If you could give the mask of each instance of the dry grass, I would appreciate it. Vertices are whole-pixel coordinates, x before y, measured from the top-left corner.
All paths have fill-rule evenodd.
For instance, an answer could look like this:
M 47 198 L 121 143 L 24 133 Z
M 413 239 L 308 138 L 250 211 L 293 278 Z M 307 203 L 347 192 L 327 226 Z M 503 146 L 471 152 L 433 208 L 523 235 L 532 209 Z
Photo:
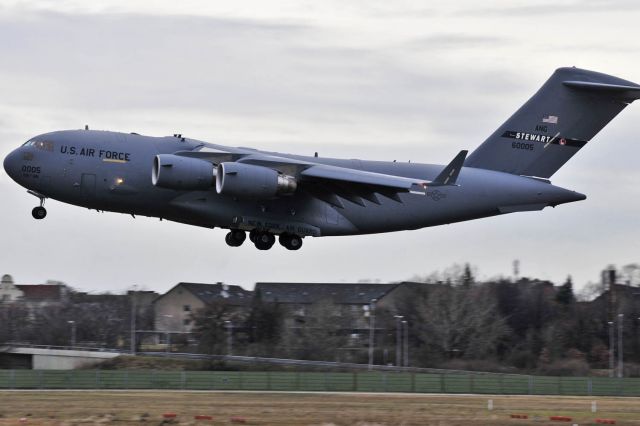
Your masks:
M 193 392 L 167 391 L 163 392 L 43 391 L 39 392 L 0 392 L 0 425 L 135 425 L 186 424 L 219 425 L 232 424 L 231 417 L 243 417 L 248 425 L 380 426 L 385 425 L 498 425 L 563 424 L 548 421 L 550 415 L 572 416 L 576 424 L 592 424 L 596 417 L 616 419 L 618 425 L 640 425 L 640 398 L 531 397 L 517 396 L 469 396 L 382 394 L 263 393 Z M 530 420 L 516 420 L 508 418 L 511 413 L 525 413 L 530 415 Z M 179 416 L 172 422 L 163 421 L 162 413 L 174 412 Z M 194 415 L 212 415 L 215 421 L 194 421 Z M 594 398 L 598 403 L 598 414 L 590 413 L 591 403 Z M 487 411 L 488 398 L 494 400 L 494 411 Z

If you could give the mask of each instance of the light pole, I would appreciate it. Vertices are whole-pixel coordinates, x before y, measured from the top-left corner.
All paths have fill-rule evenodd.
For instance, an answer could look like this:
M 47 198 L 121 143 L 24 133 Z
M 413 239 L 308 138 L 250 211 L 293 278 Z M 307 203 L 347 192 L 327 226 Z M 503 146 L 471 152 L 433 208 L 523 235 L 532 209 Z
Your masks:
M 232 321 L 228 320 L 224 321 L 228 333 L 227 340 L 228 350 L 228 354 L 230 357 L 233 353 L 232 348 L 232 339 L 233 325 Z
M 166 348 L 165 352 L 168 353 L 170 352 L 170 344 L 171 346 L 170 339 L 169 322 L 169 318 L 173 318 L 173 315 L 165 314 L 161 315 L 165 318 L 165 323 L 166 331 L 165 329 L 166 341 Z
M 136 299 L 136 286 L 134 285 L 131 293 L 131 330 L 130 345 L 131 343 L 130 351 L 133 356 L 136 352 L 136 318 L 137 314 Z
M 623 334 L 624 314 L 620 313 L 622 314 L 618 314 L 618 377 L 621 378 L 624 376 L 623 363 Z
M 372 299 L 370 302 L 369 309 L 369 349 L 368 347 L 369 355 L 369 360 L 368 362 L 369 366 L 369 370 L 372 370 L 373 366 L 374 358 L 374 341 L 375 319 L 375 307 L 376 299 Z
M 395 363 L 397 367 L 401 367 L 402 361 L 401 362 L 402 356 L 402 335 L 401 322 L 404 316 L 400 315 L 393 315 L 396 320 L 396 352 Z
M 610 369 L 609 375 L 610 377 L 614 377 L 615 360 L 614 357 L 614 324 L 613 320 L 608 322 L 609 328 L 609 371 Z
M 71 325 L 71 334 L 70 345 L 71 347 L 75 347 L 76 343 L 76 323 L 74 320 L 70 320 L 66 322 Z
M 408 332 L 408 323 L 405 319 L 402 323 L 404 328 L 404 365 L 405 367 L 409 367 L 409 353 Z

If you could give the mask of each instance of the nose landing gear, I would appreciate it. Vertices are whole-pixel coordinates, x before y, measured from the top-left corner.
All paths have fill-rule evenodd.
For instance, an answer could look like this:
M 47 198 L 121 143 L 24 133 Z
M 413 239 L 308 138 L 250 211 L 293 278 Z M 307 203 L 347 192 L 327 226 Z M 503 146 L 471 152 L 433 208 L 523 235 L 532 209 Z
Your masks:
M 46 209 L 42 206 L 38 206 L 38 207 L 33 208 L 32 213 L 33 218 L 39 220 L 43 219 L 46 217 L 47 213 Z
M 37 197 L 40 199 L 40 206 L 33 208 L 32 213 L 32 217 L 35 219 L 40 220 L 45 218 L 47 214 L 47 212 L 44 206 L 45 201 L 46 197 L 43 195 L 34 191 L 29 190 L 28 193 Z

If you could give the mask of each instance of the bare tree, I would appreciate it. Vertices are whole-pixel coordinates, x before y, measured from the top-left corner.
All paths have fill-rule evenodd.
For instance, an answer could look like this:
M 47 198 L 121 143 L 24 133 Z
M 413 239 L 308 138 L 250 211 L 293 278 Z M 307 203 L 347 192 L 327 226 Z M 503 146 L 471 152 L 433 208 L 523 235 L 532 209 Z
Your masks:
M 426 300 L 418 310 L 421 325 L 418 332 L 421 336 L 423 341 L 445 356 L 452 356 L 456 355 L 467 358 L 480 358 L 495 355 L 497 343 L 507 335 L 508 329 L 504 320 L 499 314 L 495 298 L 493 294 L 488 287 L 469 287 L 437 286 L 429 293 Z
M 234 317 L 232 308 L 229 304 L 222 302 L 211 302 L 203 308 L 195 312 L 193 316 L 195 337 L 198 341 L 198 348 L 200 352 L 210 354 L 222 354 L 226 351 L 225 347 L 228 330 L 224 321 L 233 321 Z
M 322 300 L 308 306 L 303 317 L 298 318 L 295 326 L 286 328 L 283 332 L 283 341 L 288 350 L 289 356 L 296 358 L 303 359 L 333 361 L 340 361 L 340 349 L 345 347 L 348 339 L 346 335 L 349 331 L 351 324 L 351 320 L 347 313 L 342 311 L 339 306 L 328 300 Z
M 417 275 L 411 278 L 411 281 L 427 283 L 433 284 L 437 283 L 441 283 L 453 285 L 463 285 L 467 286 L 472 285 L 475 281 L 475 276 L 477 276 L 477 268 L 468 263 L 462 264 L 457 264 L 457 263 L 448 267 L 441 271 L 435 271 L 425 275 Z

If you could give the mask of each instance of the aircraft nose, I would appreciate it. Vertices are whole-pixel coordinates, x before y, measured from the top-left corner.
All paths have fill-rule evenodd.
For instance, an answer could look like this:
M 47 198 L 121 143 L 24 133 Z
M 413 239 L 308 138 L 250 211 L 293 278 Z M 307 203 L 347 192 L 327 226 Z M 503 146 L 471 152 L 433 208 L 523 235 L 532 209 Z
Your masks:
M 3 165 L 6 172 L 13 180 L 17 181 L 18 174 L 19 170 L 19 160 L 20 154 L 18 148 L 7 155 L 4 160 Z

